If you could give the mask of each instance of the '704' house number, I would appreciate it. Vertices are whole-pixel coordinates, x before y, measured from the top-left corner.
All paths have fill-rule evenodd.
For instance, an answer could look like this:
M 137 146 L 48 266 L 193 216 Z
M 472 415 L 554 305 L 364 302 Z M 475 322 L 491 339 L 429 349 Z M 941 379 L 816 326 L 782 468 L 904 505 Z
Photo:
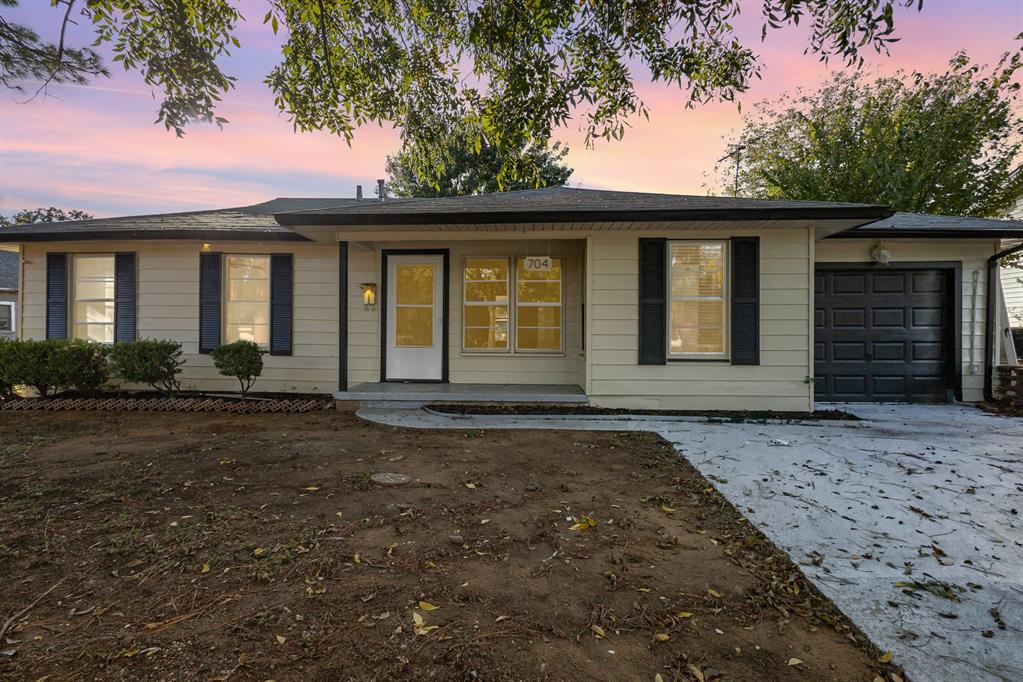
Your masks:
M 551 272 L 553 265 L 552 258 L 549 256 L 537 257 L 530 257 L 528 256 L 524 258 L 524 270 L 528 272 Z

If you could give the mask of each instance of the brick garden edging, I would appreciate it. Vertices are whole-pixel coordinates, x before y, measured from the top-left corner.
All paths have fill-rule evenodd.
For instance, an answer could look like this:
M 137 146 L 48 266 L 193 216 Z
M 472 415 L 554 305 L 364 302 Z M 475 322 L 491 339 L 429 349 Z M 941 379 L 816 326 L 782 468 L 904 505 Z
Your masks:
M 21 411 L 129 411 L 176 412 L 219 412 L 239 414 L 274 413 L 303 413 L 334 410 L 334 399 L 251 399 L 244 401 L 216 398 L 197 397 L 193 398 L 180 397 L 176 398 L 70 398 L 30 399 L 14 400 L 0 403 L 0 410 Z

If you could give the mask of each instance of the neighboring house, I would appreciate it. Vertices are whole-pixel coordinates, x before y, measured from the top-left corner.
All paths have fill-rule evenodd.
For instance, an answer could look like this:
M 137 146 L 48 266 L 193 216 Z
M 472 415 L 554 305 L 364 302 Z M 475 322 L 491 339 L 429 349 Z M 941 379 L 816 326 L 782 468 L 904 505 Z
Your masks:
M 1023 223 L 900 214 L 882 206 L 802 201 L 776 201 L 555 188 L 470 197 L 398 200 L 280 199 L 244 208 L 20 226 L 2 231 L 0 239 L 20 244 L 25 264 L 21 336 L 107 340 L 174 338 L 185 347 L 184 388 L 231 391 L 233 382 L 217 375 L 208 354 L 212 346 L 240 338 L 256 340 L 270 351 L 258 390 L 331 393 L 343 399 L 404 398 L 582 400 L 604 407 L 714 410 L 811 410 L 817 400 L 980 401 L 985 380 L 986 260 L 1000 248 L 1023 238 Z
M 17 333 L 18 264 L 19 258 L 18 252 L 0 250 L 0 338 L 16 338 Z

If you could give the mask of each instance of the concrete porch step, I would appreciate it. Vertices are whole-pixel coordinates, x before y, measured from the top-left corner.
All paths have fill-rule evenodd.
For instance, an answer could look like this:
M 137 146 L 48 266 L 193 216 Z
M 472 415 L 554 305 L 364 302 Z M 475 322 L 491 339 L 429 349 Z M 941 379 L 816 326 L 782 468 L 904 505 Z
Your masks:
M 383 383 L 364 383 L 350 386 L 349 390 L 334 392 L 334 398 L 341 401 L 430 402 L 478 402 L 587 404 L 588 399 L 581 387 L 574 385 L 494 384 L 407 383 L 387 382 Z

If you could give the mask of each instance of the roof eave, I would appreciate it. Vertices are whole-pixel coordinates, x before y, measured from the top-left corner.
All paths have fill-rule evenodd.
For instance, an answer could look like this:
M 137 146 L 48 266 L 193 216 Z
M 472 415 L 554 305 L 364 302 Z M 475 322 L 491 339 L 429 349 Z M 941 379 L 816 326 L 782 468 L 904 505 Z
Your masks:
M 833 239 L 878 238 L 936 238 L 959 239 L 984 238 L 1023 239 L 1023 231 L 1019 230 L 974 229 L 968 230 L 952 230 L 948 229 L 930 230 L 916 229 L 912 230 L 855 228 L 851 230 L 832 235 L 826 238 Z
M 342 226 L 369 225 L 373 226 L 400 225 L 541 223 L 705 221 L 843 219 L 874 221 L 890 217 L 894 211 L 883 206 L 711 209 L 632 210 L 575 210 L 536 211 L 526 210 L 491 212 L 487 211 L 462 212 L 372 213 L 343 212 L 333 213 L 281 213 L 274 216 L 281 225 L 331 225 Z
M 0 243 L 55 242 L 74 241 L 167 240 L 228 241 L 263 241 L 308 242 L 312 240 L 293 232 L 273 231 L 162 230 L 106 230 L 63 232 L 42 232 L 17 234 L 16 230 L 0 230 Z

